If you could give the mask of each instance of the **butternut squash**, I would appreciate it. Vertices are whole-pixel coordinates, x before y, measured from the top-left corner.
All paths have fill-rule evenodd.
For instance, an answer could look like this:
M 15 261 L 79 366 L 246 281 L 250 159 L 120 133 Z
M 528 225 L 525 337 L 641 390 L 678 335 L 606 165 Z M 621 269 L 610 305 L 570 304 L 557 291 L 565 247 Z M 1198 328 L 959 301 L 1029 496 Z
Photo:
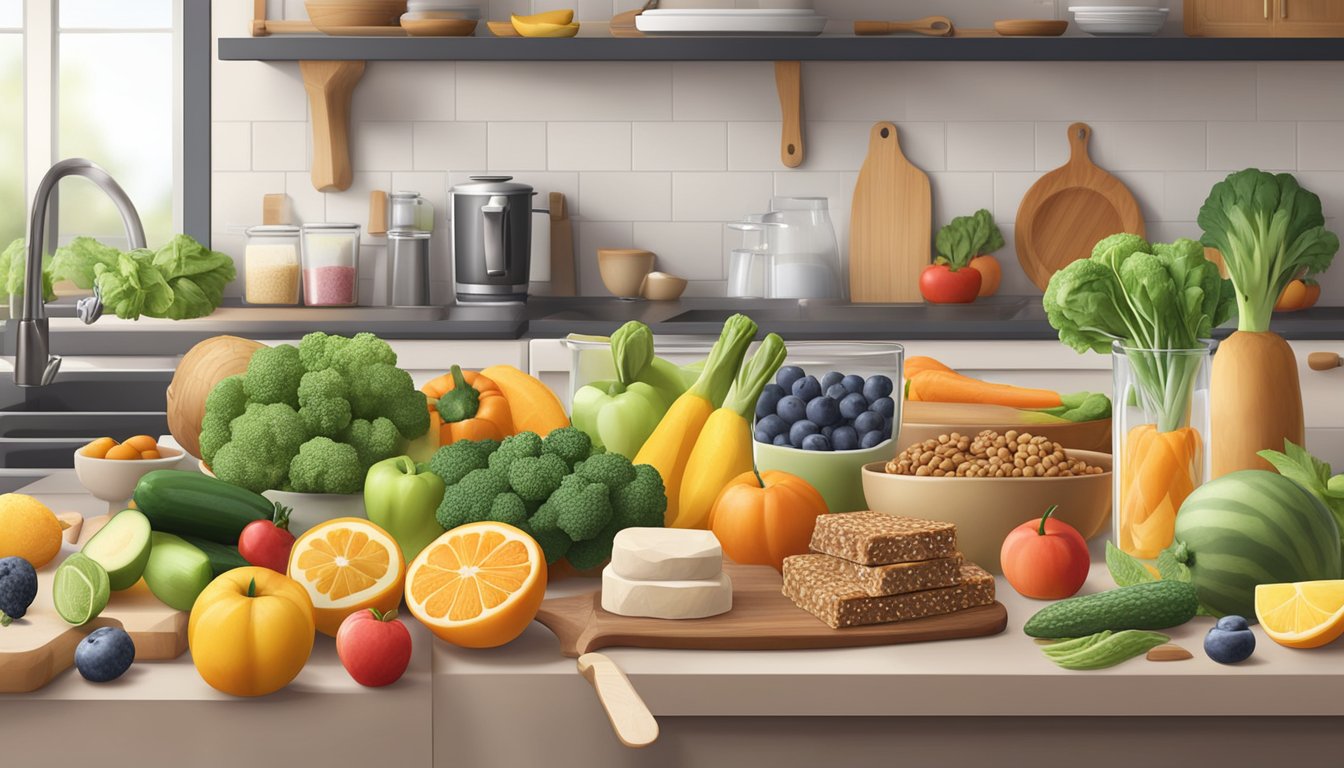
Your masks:
M 509 404 L 513 428 L 517 432 L 530 431 L 544 437 L 554 430 L 571 424 L 561 401 L 544 383 L 513 366 L 499 365 L 483 369 L 480 373 L 493 382 L 503 393 Z
M 1261 450 L 1276 449 L 1287 440 L 1304 445 L 1304 418 L 1299 378 L 1295 355 L 1289 344 L 1276 333 L 1237 331 L 1219 344 L 1212 363 L 1210 405 L 1211 474 L 1213 479 L 1241 469 L 1272 469 L 1269 463 L 1256 454 Z

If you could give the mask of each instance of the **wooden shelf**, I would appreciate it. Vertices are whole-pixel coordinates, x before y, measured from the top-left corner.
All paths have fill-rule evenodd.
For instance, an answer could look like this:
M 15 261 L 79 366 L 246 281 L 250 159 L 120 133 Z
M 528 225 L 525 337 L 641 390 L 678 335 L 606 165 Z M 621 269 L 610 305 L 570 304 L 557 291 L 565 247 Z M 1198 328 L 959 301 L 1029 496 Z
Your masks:
M 1136 37 L 982 38 L 865 37 L 843 36 L 799 37 L 722 37 L 640 38 L 582 37 L 572 39 L 478 38 L 331 37 L 319 35 L 275 36 L 219 39 L 218 50 L 220 60 L 291 61 L 311 60 L 612 61 L 1219 61 L 1344 61 L 1344 39 Z

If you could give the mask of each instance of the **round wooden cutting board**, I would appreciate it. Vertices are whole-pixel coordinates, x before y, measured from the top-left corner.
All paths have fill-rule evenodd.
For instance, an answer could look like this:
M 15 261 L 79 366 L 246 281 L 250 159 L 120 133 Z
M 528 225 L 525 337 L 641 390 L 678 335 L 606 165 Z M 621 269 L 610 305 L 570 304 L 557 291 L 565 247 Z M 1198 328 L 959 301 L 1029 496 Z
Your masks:
M 1113 234 L 1124 232 L 1145 236 L 1144 222 L 1137 202 L 1126 186 L 1113 176 L 1093 163 L 1088 154 L 1088 142 L 1093 131 L 1086 123 L 1074 123 L 1067 129 L 1071 150 L 1068 163 L 1041 177 L 1025 194 L 1017 214 L 1015 240 L 1018 259 L 1025 273 L 1037 287 L 1044 291 L 1054 273 L 1076 260 L 1088 257 L 1097 242 Z

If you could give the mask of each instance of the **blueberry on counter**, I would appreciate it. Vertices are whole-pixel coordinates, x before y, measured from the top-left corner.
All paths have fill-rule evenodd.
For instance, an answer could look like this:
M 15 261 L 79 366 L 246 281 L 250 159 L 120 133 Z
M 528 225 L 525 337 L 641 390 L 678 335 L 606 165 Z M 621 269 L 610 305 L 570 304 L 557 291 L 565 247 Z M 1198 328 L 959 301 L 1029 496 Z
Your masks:
M 857 433 L 862 434 L 883 428 L 885 420 L 881 415 L 871 410 L 867 410 L 859 414 L 853 421 L 853 426 Z
M 0 626 L 9 626 L 12 620 L 22 618 L 34 600 L 38 590 L 37 574 L 32 564 L 22 557 L 13 556 L 0 559 Z
M 853 393 L 861 393 L 864 385 L 864 378 L 857 375 L 850 374 L 843 377 L 841 383 L 848 392 Z
M 806 418 L 806 402 L 801 398 L 793 395 L 789 395 L 782 398 L 777 405 L 776 412 L 786 423 L 793 423 Z
M 861 393 L 853 392 L 844 397 L 839 404 L 840 413 L 843 418 L 849 420 L 855 419 L 869 408 L 868 402 Z
M 865 449 L 874 448 L 889 438 L 883 436 L 883 432 L 874 430 L 863 434 L 859 441 L 860 448 Z
M 770 383 L 765 385 L 756 403 L 755 416 L 759 419 L 767 415 L 776 413 L 778 403 L 787 393 L 783 388 L 776 384 Z
M 804 370 L 800 367 L 796 366 L 783 366 L 777 372 L 775 378 L 775 383 L 785 390 L 790 391 L 794 383 L 806 375 Z
M 75 664 L 81 675 L 92 682 L 106 682 L 116 679 L 126 672 L 132 664 L 135 654 L 134 640 L 123 629 L 114 627 L 103 627 L 93 631 L 78 644 L 75 653 Z
M 806 404 L 806 418 L 821 426 L 830 426 L 839 423 L 841 416 L 839 403 L 828 397 L 818 395 Z
M 817 434 L 820 432 L 818 425 L 810 421 L 804 420 L 796 421 L 790 428 L 789 433 L 789 442 L 796 448 L 801 448 L 804 440 L 809 436 Z
M 894 400 L 889 396 L 872 400 L 869 409 L 889 419 L 894 417 L 895 406 Z
M 1236 664 L 1252 656 L 1256 642 L 1254 633 L 1250 630 L 1246 619 L 1240 616 L 1230 615 L 1220 618 L 1216 624 L 1207 634 L 1204 640 L 1204 649 L 1209 658 L 1221 664 Z
M 792 394 L 803 399 L 805 401 L 810 401 L 822 394 L 822 387 L 815 377 L 811 376 L 806 376 L 796 381 L 795 381 L 792 387 Z
M 782 433 L 776 436 L 770 441 L 774 446 L 788 447 L 792 447 L 787 433 Z
M 861 390 L 863 395 L 871 402 L 890 396 L 894 390 L 894 386 L 892 380 L 887 376 L 878 374 L 869 377 L 865 380 Z
M 838 371 L 829 371 L 820 378 L 820 383 L 824 391 L 834 385 L 840 384 L 845 375 Z
M 859 449 L 859 438 L 858 433 L 853 426 L 842 426 L 834 429 L 830 436 L 833 448 L 837 451 L 844 451 Z
M 803 450 L 812 451 L 832 451 L 832 446 L 831 441 L 821 434 L 814 434 L 806 437 L 803 441 L 801 446 Z
M 841 383 L 837 383 L 825 388 L 824 394 L 827 397 L 838 401 L 844 398 L 848 393 Z

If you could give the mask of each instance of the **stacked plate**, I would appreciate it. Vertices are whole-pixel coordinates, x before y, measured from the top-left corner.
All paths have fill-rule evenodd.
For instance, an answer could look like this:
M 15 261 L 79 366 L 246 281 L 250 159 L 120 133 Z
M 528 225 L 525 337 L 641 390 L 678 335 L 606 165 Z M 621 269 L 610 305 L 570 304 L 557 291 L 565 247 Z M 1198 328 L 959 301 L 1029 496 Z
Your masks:
M 644 11 L 635 18 L 638 31 L 651 35 L 717 35 L 740 36 L 756 35 L 771 36 L 814 36 L 822 33 L 827 19 L 811 9 L 780 8 L 736 9 L 653 9 Z
M 1088 6 L 1070 6 L 1069 10 L 1074 14 L 1074 21 L 1081 30 L 1093 35 L 1156 35 L 1162 28 L 1167 18 L 1169 10 L 1165 8 L 1107 5 L 1090 5 Z
M 479 6 L 462 0 L 407 0 L 407 12 L 403 18 L 408 18 L 414 20 L 443 19 L 478 20 L 480 16 Z

